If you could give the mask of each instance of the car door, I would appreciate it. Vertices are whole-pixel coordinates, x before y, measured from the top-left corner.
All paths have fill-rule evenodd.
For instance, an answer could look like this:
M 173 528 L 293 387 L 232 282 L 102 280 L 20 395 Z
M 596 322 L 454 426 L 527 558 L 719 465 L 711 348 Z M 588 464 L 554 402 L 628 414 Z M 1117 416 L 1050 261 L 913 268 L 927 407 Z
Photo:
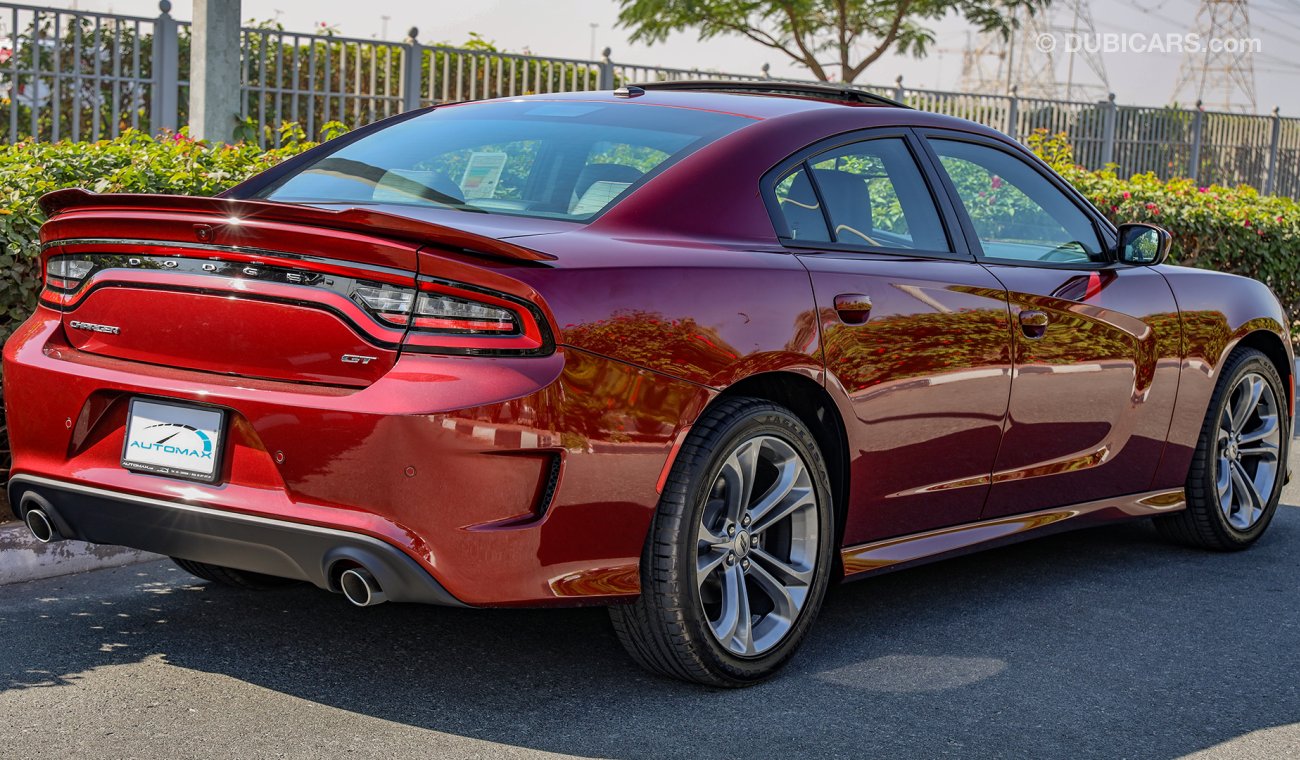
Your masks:
M 952 206 L 922 172 L 916 139 L 908 130 L 868 131 L 824 141 L 770 172 L 769 204 L 784 244 L 796 253 L 810 273 L 816 299 L 829 384 L 840 386 L 852 409 L 845 419 L 851 462 L 851 482 L 844 542 L 849 545 L 977 520 L 984 504 L 1002 431 L 1010 383 L 1009 311 L 1005 291 L 994 276 L 975 262 L 955 224 Z
M 958 208 L 971 250 L 1009 293 L 1015 361 L 1008 416 L 984 518 L 1020 513 L 1144 491 L 1150 487 L 1167 438 L 1179 376 L 1180 330 L 1177 306 L 1167 281 L 1155 270 L 1115 262 L 1113 232 L 1078 193 L 1016 146 L 962 133 L 926 131 L 926 146 Z

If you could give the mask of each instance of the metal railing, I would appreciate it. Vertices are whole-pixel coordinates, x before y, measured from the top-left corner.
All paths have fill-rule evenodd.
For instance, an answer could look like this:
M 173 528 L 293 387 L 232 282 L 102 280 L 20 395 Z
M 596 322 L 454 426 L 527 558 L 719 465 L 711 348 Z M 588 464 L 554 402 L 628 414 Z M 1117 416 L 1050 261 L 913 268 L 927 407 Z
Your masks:
M 599 60 L 540 56 L 466 47 L 429 46 L 419 43 L 416 28 L 401 43 L 258 27 L 242 30 L 242 119 L 264 145 L 279 142 L 281 122 L 297 122 L 314 138 L 335 121 L 354 127 L 425 105 L 528 94 L 609 89 L 631 82 L 676 79 L 776 80 L 766 70 L 749 74 L 614 62 L 607 48 Z M 0 2 L 0 137 L 9 140 L 93 140 L 120 135 L 127 128 L 149 132 L 175 129 L 188 123 L 189 24 L 171 18 L 169 1 L 162 0 L 158 17 L 149 18 Z M 907 88 L 900 77 L 892 86 L 852 85 L 923 109 L 980 122 L 1023 140 L 1039 128 L 1068 135 L 1080 163 L 1093 169 L 1113 164 L 1122 175 L 1152 171 L 1160 177 L 1188 176 L 1201 183 L 1250 184 L 1267 193 L 1300 195 L 1300 119 L 1225 113 L 1183 108 L 1118 105 L 1113 98 L 1098 102 L 1045 99 Z

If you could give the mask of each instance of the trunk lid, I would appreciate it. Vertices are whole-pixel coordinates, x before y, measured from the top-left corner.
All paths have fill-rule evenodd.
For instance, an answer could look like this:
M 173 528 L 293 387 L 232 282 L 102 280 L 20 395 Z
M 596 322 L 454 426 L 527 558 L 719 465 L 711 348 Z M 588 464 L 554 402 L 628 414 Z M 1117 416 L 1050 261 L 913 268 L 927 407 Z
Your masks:
M 494 238 L 433 223 L 365 209 L 332 210 L 272 203 L 164 196 L 96 195 L 79 191 L 61 191 L 41 199 L 50 220 L 41 231 L 49 276 L 42 300 L 62 310 L 66 338 L 77 350 L 116 358 L 187 369 L 280 380 L 363 387 L 382 377 L 397 360 L 408 326 L 395 314 L 415 296 L 419 248 L 432 244 L 500 259 L 537 260 L 547 256 Z

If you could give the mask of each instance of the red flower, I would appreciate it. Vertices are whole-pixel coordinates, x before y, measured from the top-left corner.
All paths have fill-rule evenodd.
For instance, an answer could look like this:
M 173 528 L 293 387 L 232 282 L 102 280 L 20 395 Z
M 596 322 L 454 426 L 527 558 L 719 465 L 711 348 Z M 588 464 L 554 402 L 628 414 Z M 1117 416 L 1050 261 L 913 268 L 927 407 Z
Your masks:
M 1122 195 L 1122 197 L 1126 200 L 1131 198 L 1131 193 L 1128 191 L 1124 191 Z
M 1251 223 L 1249 219 L 1243 221 L 1244 226 L 1249 227 L 1251 226 Z
M 990 185 L 993 190 L 997 190 L 1001 187 L 1003 183 L 1002 179 L 998 176 L 994 175 L 991 179 Z

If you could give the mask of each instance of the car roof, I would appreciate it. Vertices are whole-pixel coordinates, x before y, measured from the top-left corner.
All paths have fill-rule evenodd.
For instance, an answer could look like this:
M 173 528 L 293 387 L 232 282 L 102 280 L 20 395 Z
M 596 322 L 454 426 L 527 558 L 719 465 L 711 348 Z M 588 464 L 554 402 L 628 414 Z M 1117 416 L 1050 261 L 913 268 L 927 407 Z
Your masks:
M 591 91 L 537 94 L 501 100 L 529 100 L 603 102 L 685 108 L 731 114 L 757 119 L 765 119 L 809 111 L 838 109 L 848 107 L 863 107 L 822 99 L 729 92 L 648 89 L 644 94 L 631 98 L 615 95 L 615 91 Z M 462 105 L 474 105 L 470 102 Z
M 580 101 L 681 108 L 736 115 L 756 120 L 769 120 L 818 112 L 825 114 L 855 115 L 860 126 L 914 126 L 948 128 L 1001 137 L 997 130 L 960 118 L 916 110 L 882 97 L 861 93 L 862 98 L 855 100 L 836 100 L 832 93 L 847 92 L 846 88 L 792 86 L 788 83 L 672 82 L 630 86 L 645 89 L 631 98 L 619 90 L 608 90 L 537 94 L 497 100 Z M 691 85 L 700 85 L 699 89 L 690 89 Z M 471 107 L 474 102 L 461 103 Z

